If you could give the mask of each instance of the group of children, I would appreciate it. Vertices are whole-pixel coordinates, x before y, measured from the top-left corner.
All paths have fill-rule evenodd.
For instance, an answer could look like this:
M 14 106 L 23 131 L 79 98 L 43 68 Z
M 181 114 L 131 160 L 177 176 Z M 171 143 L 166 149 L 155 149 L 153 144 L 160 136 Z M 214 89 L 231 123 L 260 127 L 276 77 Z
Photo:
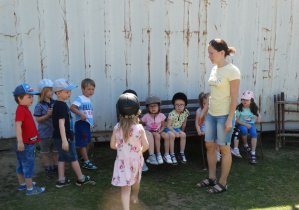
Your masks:
M 40 142 L 41 153 L 45 168 L 46 176 L 50 178 L 54 177 L 54 173 L 58 173 L 58 179 L 55 187 L 60 188 L 69 185 L 71 181 L 65 177 L 65 162 L 69 161 L 77 177 L 76 185 L 81 186 L 89 182 L 91 178 L 82 174 L 75 148 L 79 145 L 82 158 L 83 168 L 90 169 L 97 169 L 97 167 L 91 163 L 87 156 L 91 140 L 90 129 L 93 125 L 92 108 L 91 102 L 89 98 L 94 94 L 95 84 L 93 80 L 87 78 L 81 82 L 82 95 L 78 96 L 69 109 L 65 101 L 70 99 L 72 92 L 70 91 L 78 86 L 69 83 L 66 79 L 60 78 L 53 82 L 49 79 L 44 79 L 39 82 L 38 87 L 39 92 L 34 91 L 28 84 L 24 84 L 17 86 L 13 94 L 18 105 L 16 112 L 15 122 L 17 141 L 16 145 L 17 161 L 17 167 L 16 171 L 19 183 L 19 191 L 26 190 L 26 195 L 32 195 L 44 192 L 45 188 L 38 187 L 32 180 L 35 169 L 35 143 Z M 36 127 L 30 111 L 28 107 L 32 105 L 33 101 L 33 95 L 39 95 L 38 103 L 35 108 L 34 113 L 35 118 L 38 124 L 38 130 Z M 76 146 L 73 138 L 73 122 L 71 112 L 76 114 L 75 130 Z M 50 166 L 49 155 L 52 151 L 53 167 Z M 57 100 L 53 100 L 53 93 L 57 94 Z

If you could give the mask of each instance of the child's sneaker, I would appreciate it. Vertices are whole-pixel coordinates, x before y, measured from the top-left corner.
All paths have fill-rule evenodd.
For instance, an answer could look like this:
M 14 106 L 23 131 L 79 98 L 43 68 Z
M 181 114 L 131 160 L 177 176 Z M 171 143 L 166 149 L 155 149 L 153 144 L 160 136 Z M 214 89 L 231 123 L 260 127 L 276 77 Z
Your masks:
M 242 146 L 245 152 L 249 155 L 251 155 L 251 148 L 248 146 L 243 146 L 245 145 Z
M 19 189 L 17 190 L 22 191 L 27 189 L 26 183 L 25 185 L 20 185 L 19 183 L 18 188 Z M 35 186 L 36 184 L 36 182 L 32 182 L 32 186 Z
M 217 162 L 220 162 L 221 160 L 221 155 L 220 151 L 217 151 Z
M 89 160 L 88 162 L 84 162 L 83 166 L 82 167 L 86 169 L 94 170 L 97 169 L 97 166 L 93 165 Z
M 59 179 L 56 183 L 56 187 L 59 188 L 60 188 L 70 185 L 71 181 L 69 179 L 65 179 L 64 183 L 63 181 L 62 183 Z
M 184 153 L 182 154 L 183 153 L 179 153 L 178 157 L 181 162 L 185 164 L 187 163 L 187 161 Z
M 47 178 L 53 178 L 54 177 L 53 173 L 53 169 L 52 171 L 51 166 L 49 169 L 45 169 L 45 173 Z
M 157 155 L 157 160 L 158 164 L 163 164 L 163 162 L 164 164 L 163 159 L 161 155 Z
M 255 154 L 253 154 L 255 155 L 251 154 L 250 162 L 253 164 L 256 164 L 257 163 L 257 159 Z
M 171 155 L 172 164 L 175 165 L 177 165 L 178 164 L 176 159 L 175 155 Z
M 31 190 L 26 189 L 26 195 L 29 195 L 27 196 L 32 195 L 39 194 L 45 191 L 45 188 L 37 187 L 38 186 L 33 186 L 33 189 Z
M 155 154 L 153 154 L 149 156 L 146 162 L 154 165 L 158 165 L 158 164 Z
M 241 156 L 238 148 L 233 148 L 235 149 L 230 148 L 231 154 L 237 157 L 242 158 L 242 156 Z
M 142 168 L 142 172 L 144 172 L 148 171 L 148 168 L 145 162 L 144 161 Z
M 90 176 L 84 176 L 84 177 L 83 181 L 82 179 L 78 179 L 76 183 L 77 186 L 82 186 L 90 182 L 91 180 Z
M 164 155 L 163 158 L 164 159 L 166 163 L 171 164 L 172 164 L 172 161 L 170 155 Z
M 58 167 L 54 168 L 53 168 L 52 172 L 55 174 L 58 174 Z

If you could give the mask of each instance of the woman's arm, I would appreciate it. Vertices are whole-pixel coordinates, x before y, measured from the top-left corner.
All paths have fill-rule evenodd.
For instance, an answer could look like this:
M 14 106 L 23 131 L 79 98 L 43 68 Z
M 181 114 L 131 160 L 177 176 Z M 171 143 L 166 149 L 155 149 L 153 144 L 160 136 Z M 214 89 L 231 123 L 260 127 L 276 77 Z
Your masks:
M 232 122 L 233 118 L 236 108 L 238 100 L 238 95 L 240 83 L 240 81 L 241 80 L 238 79 L 230 81 L 230 93 L 231 99 L 230 108 L 227 120 L 225 124 L 225 130 L 224 132 L 225 134 L 233 127 Z

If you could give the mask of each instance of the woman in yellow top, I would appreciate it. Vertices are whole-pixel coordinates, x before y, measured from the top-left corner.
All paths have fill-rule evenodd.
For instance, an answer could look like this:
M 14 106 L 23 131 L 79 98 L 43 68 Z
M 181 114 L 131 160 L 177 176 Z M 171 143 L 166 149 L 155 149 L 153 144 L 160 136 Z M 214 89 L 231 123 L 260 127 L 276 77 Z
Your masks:
M 238 68 L 226 60 L 226 56 L 230 56 L 234 54 L 235 50 L 233 47 L 229 47 L 225 41 L 221 39 L 214 39 L 209 42 L 208 49 L 209 57 L 212 63 L 216 64 L 212 69 L 208 83 L 210 87 L 210 100 L 208 100 L 209 106 L 206 105 L 200 116 L 200 120 L 207 114 L 205 124 L 206 128 L 205 135 L 205 139 L 207 151 L 207 157 L 209 169 L 209 177 L 195 185 L 198 187 L 203 187 L 212 186 L 207 192 L 214 193 L 220 193 L 227 190 L 227 179 L 230 171 L 232 160 L 230 149 L 231 138 L 233 130 L 233 126 L 235 123 L 235 115 L 234 115 L 237 104 L 240 81 L 240 72 Z M 219 182 L 216 182 L 216 163 L 217 165 L 216 148 L 217 143 L 219 145 L 222 157 L 221 170 L 221 174 Z

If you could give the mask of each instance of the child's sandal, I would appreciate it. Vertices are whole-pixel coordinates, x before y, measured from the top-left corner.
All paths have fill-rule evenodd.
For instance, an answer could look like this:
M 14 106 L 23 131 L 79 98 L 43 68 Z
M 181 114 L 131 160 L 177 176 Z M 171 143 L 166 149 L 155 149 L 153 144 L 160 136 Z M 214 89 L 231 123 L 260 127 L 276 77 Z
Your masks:
M 196 184 L 196 187 L 200 188 L 203 187 L 211 186 L 215 186 L 216 182 L 216 178 L 213 180 L 209 178 L 206 178 L 206 179 Z M 207 179 L 208 183 L 205 182 Z

